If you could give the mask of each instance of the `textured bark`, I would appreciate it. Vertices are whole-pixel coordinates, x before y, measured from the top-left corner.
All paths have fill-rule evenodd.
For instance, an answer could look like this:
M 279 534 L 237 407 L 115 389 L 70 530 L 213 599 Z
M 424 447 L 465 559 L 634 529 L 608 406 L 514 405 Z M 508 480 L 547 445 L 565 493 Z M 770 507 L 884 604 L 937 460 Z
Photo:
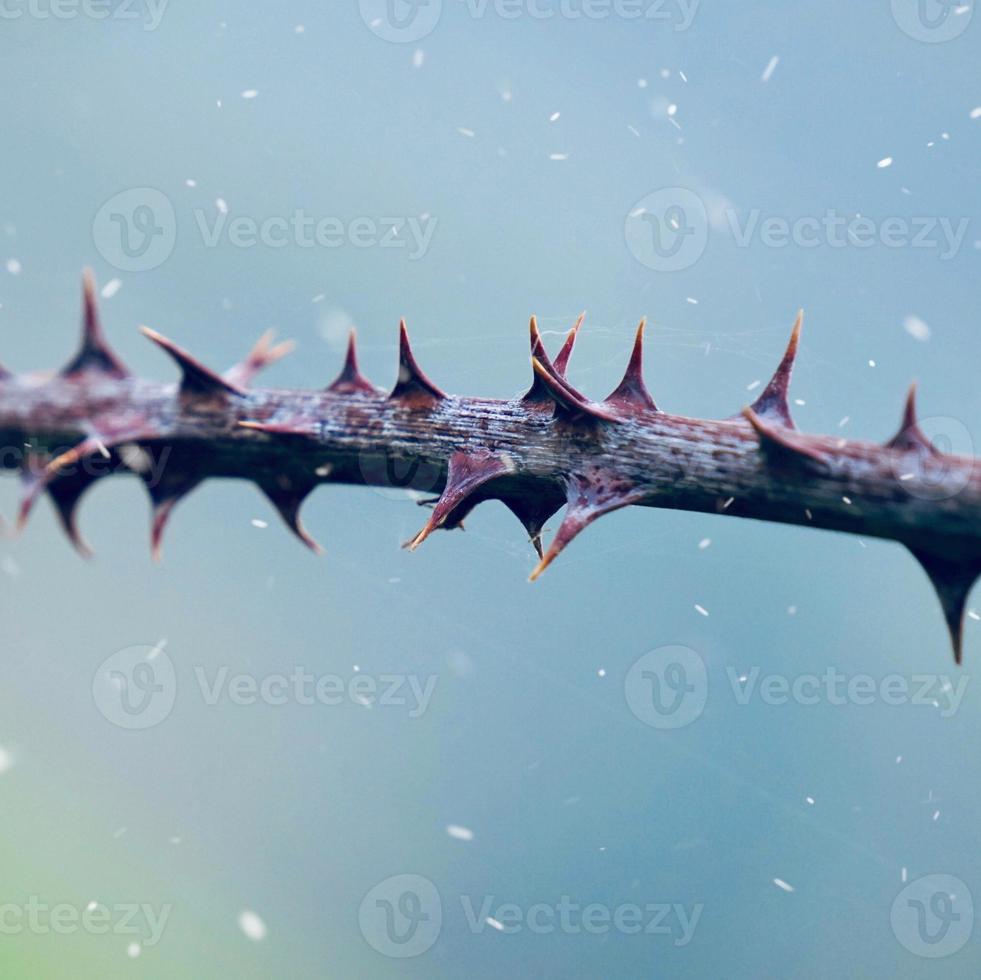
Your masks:
M 440 495 L 430 519 L 409 546 L 416 547 L 437 527 L 454 527 L 483 499 L 501 499 L 518 515 L 541 554 L 540 533 L 546 520 L 565 504 L 567 513 L 533 578 L 593 519 L 622 506 L 639 505 L 727 514 L 889 538 L 906 544 L 926 568 L 940 596 L 959 661 L 966 594 L 981 568 L 981 476 L 974 459 L 942 455 L 918 429 L 911 391 L 899 433 L 885 445 L 798 432 L 791 419 L 787 393 L 800 330 L 799 319 L 775 377 L 750 408 L 730 420 L 701 420 L 672 415 L 657 409 L 641 378 L 642 323 L 623 381 L 604 402 L 594 403 L 570 386 L 564 374 L 581 321 L 577 322 L 553 363 L 531 321 L 533 385 L 525 396 L 505 401 L 447 396 L 420 371 L 401 326 L 398 380 L 390 393 L 374 387 L 359 374 L 353 339 L 340 377 L 324 392 L 245 388 L 260 369 L 286 352 L 264 338 L 244 362 L 220 377 L 161 336 L 145 331 L 182 367 L 182 383 L 167 385 L 132 378 L 111 352 L 99 327 L 91 281 L 86 279 L 83 347 L 65 370 L 56 375 L 19 377 L 0 370 L 0 468 L 21 470 L 26 486 L 19 522 L 24 523 L 36 498 L 48 492 L 76 546 L 85 549 L 74 523 L 77 500 L 96 479 L 123 471 L 141 474 L 154 506 L 153 543 L 155 552 L 174 504 L 206 478 L 247 478 L 261 487 L 293 529 L 313 548 L 297 516 L 304 497 L 321 482 L 403 486 Z

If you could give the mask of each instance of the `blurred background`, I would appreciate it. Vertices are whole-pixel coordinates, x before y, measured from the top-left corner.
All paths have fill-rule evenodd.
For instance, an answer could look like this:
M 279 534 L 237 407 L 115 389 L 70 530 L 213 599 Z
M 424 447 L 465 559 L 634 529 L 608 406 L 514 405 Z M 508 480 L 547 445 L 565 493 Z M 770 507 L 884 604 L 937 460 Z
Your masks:
M 3 811 L 0 972 L 14 978 L 197 977 L 977 977 L 981 963 L 970 892 L 981 902 L 979 765 L 981 622 L 967 619 L 964 668 L 955 670 L 938 604 L 922 571 L 899 545 L 797 528 L 646 509 L 622 511 L 594 525 L 532 586 L 533 553 L 518 523 L 498 504 L 476 510 L 463 534 L 437 534 L 414 555 L 399 549 L 426 515 L 403 491 L 322 487 L 304 508 L 307 525 L 328 549 L 322 560 L 299 548 L 251 485 L 209 483 L 176 510 L 159 568 L 149 561 L 147 500 L 134 479 L 103 482 L 84 504 L 81 527 L 98 552 L 90 564 L 73 554 L 44 504 L 21 540 L 0 542 L 0 807 Z M 223 369 L 270 327 L 298 341 L 298 353 L 266 372 L 270 387 L 324 387 L 339 369 L 347 327 L 358 326 L 364 372 L 381 386 L 394 380 L 397 318 L 406 316 L 421 366 L 451 392 L 508 398 L 528 386 L 527 315 L 536 313 L 552 348 L 583 308 L 588 318 L 569 372 L 574 385 L 600 398 L 619 380 L 638 318 L 649 317 L 645 372 L 659 406 L 674 413 L 723 418 L 747 403 L 778 362 L 798 306 L 808 317 L 792 391 L 800 428 L 880 441 L 896 430 L 907 383 L 919 380 L 921 412 L 969 453 L 981 439 L 976 278 L 981 255 L 979 30 L 971 6 L 880 0 L 873 4 L 628 0 L 375 0 L 274 4 L 6 0 L 0 20 L 3 83 L 0 225 L 0 356 L 16 372 L 60 366 L 77 345 L 81 268 L 96 269 L 107 331 L 123 359 L 140 375 L 169 381 L 175 368 L 136 332 L 144 322 Z M 14 515 L 18 483 L 0 480 L 0 512 Z

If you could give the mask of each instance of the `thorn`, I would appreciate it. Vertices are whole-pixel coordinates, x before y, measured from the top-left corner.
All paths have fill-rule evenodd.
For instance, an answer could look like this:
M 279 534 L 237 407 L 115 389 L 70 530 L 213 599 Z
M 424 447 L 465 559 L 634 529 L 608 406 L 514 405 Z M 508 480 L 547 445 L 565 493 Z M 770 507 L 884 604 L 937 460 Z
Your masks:
M 246 388 L 262 370 L 283 358 L 295 350 L 295 342 L 291 340 L 284 341 L 273 346 L 272 342 L 275 335 L 274 330 L 268 330 L 260 338 L 244 360 L 234 366 L 224 373 L 224 380 L 237 387 Z
M 158 484 L 152 485 L 145 481 L 152 507 L 151 540 L 151 558 L 156 563 L 160 563 L 162 556 L 162 543 L 164 533 L 174 507 L 185 497 L 198 487 L 203 481 L 202 477 L 179 475 L 169 476 L 165 475 Z
M 808 444 L 803 436 L 793 430 L 774 425 L 757 415 L 753 408 L 748 406 L 742 410 L 742 416 L 748 420 L 759 437 L 761 448 L 765 451 L 772 452 L 787 458 L 806 459 L 825 467 L 829 465 L 828 457 L 820 450 Z
M 565 378 L 569 360 L 573 351 L 579 330 L 584 320 L 586 314 L 584 310 L 579 316 L 567 335 L 562 347 L 554 361 L 554 367 L 556 372 L 560 377 Z
M 129 376 L 129 372 L 109 346 L 101 326 L 98 310 L 94 277 L 90 269 L 83 271 L 83 322 L 81 346 L 73 358 L 60 373 L 62 377 L 73 378 L 90 371 L 116 378 L 124 378 Z
M 408 401 L 423 399 L 429 401 L 446 399 L 446 394 L 428 379 L 417 363 L 411 349 L 404 318 L 399 325 L 399 358 L 398 379 L 388 398 L 392 400 L 404 399 Z
M 55 508 L 61 524 L 72 545 L 82 558 L 91 559 L 94 553 L 81 534 L 77 525 L 77 508 L 82 497 L 96 478 L 79 481 L 63 480 L 55 480 L 48 487 L 48 495 Z
M 344 365 L 339 375 L 326 390 L 340 394 L 350 394 L 362 391 L 368 393 L 375 394 L 377 390 L 373 384 L 360 374 L 356 348 L 356 331 L 352 328 L 349 335 Z
M 139 329 L 149 339 L 158 345 L 172 357 L 181 369 L 182 375 L 180 389 L 183 394 L 204 395 L 222 395 L 231 394 L 243 396 L 247 393 L 238 385 L 218 375 L 176 344 L 148 327 L 143 326 Z
M 642 492 L 622 484 L 615 484 L 598 469 L 594 469 L 589 475 L 573 475 L 567 479 L 567 508 L 564 518 L 547 551 L 530 575 L 530 581 L 535 581 L 574 538 L 595 520 L 618 509 L 640 502 L 644 496 Z
M 631 356 L 620 384 L 605 400 L 604 404 L 610 404 L 626 412 L 647 411 L 658 411 L 656 404 L 647 389 L 643 379 L 642 364 L 642 347 L 646 318 L 642 318 L 637 329 Z
M 323 547 L 307 532 L 300 518 L 300 511 L 306 498 L 316 485 L 312 483 L 294 488 L 292 480 L 285 475 L 280 477 L 274 482 L 258 482 L 259 488 L 275 508 L 286 525 L 302 543 L 317 555 L 322 555 L 324 551 Z
M 925 452 L 931 455 L 941 455 L 918 425 L 916 407 L 916 386 L 915 382 L 910 385 L 905 403 L 902 420 L 898 432 L 884 444 L 886 448 L 895 449 L 901 451 L 914 451 Z
M 552 399 L 549 390 L 542 382 L 533 369 L 533 379 L 531 387 L 520 400 L 527 404 L 538 404 L 551 403 Z M 547 357 L 538 328 L 536 316 L 532 314 L 529 325 L 531 355 L 533 360 L 537 358 L 541 362 L 547 362 Z
M 981 561 L 968 559 L 960 561 L 935 554 L 925 549 L 909 547 L 911 552 L 925 570 L 939 598 L 950 635 L 956 664 L 961 665 L 963 649 L 963 624 L 965 608 L 973 584 L 981 571 Z
M 514 467 L 510 458 L 482 449 L 454 452 L 449 459 L 445 488 L 426 524 L 411 540 L 403 546 L 414 552 L 432 532 L 442 526 L 459 526 L 459 521 L 479 500 L 475 501 L 460 515 L 461 510 L 476 491 L 490 481 L 514 471 Z
M 795 426 L 791 416 L 788 399 L 789 386 L 799 343 L 803 320 L 803 310 L 799 310 L 787 347 L 780 363 L 770 381 L 751 406 L 756 415 L 763 419 L 776 422 L 786 428 L 793 430 Z
M 585 415 L 595 419 L 612 422 L 619 421 L 618 417 L 586 399 L 557 375 L 549 372 L 544 363 L 536 357 L 532 357 L 533 371 L 556 406 L 570 416 Z
M 502 501 L 523 525 L 540 561 L 544 555 L 541 535 L 546 521 L 552 517 L 563 505 L 564 500 L 560 494 L 553 495 L 537 492 L 534 496 L 524 496 L 520 497 L 508 495 L 501 497 Z

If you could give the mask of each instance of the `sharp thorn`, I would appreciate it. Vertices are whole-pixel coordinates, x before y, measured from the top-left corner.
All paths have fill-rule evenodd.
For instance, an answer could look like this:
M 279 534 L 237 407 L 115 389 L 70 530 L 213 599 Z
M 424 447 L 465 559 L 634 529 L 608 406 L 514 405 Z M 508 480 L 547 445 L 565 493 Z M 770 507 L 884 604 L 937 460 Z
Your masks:
M 242 387 L 225 379 L 208 368 L 182 348 L 165 337 L 145 325 L 139 329 L 149 339 L 169 354 L 178 365 L 182 373 L 180 388 L 182 393 L 192 395 L 223 395 L 231 394 L 243 397 L 246 393 Z
M 554 361 L 554 367 L 559 376 L 565 378 L 568 364 L 572 354 L 576 341 L 578 333 L 583 323 L 585 316 L 585 310 L 579 316 L 567 335 L 562 347 L 559 352 Z
M 798 350 L 803 321 L 803 310 L 799 310 L 790 338 L 782 359 L 773 376 L 767 385 L 750 407 L 758 417 L 776 422 L 788 429 L 795 429 L 789 406 L 788 393 L 794 364 Z
M 234 366 L 224 373 L 224 380 L 237 387 L 246 388 L 262 370 L 283 358 L 295 350 L 295 342 L 289 339 L 273 346 L 274 330 L 268 330 L 262 335 L 244 360 Z
M 328 387 L 326 391 L 342 394 L 349 394 L 359 392 L 375 394 L 378 389 L 360 373 L 356 347 L 356 331 L 352 328 L 349 334 L 344 364 L 340 374 Z
M 83 271 L 83 320 L 81 345 L 75 356 L 60 372 L 62 377 L 73 378 L 88 372 L 96 372 L 115 378 L 124 378 L 129 376 L 129 372 L 109 346 L 102 329 L 98 311 L 95 281 L 91 270 L 87 269 Z
M 640 320 L 635 336 L 635 339 L 630 358 L 622 379 L 617 388 L 605 399 L 604 404 L 609 404 L 626 412 L 647 411 L 659 411 L 646 386 L 643 377 L 642 363 L 643 341 L 646 318 Z
M 750 422 L 758 437 L 762 449 L 788 459 L 806 460 L 827 467 L 829 462 L 827 456 L 820 450 L 808 444 L 802 436 L 793 429 L 772 424 L 757 414 L 752 407 L 747 406 L 740 414 Z
M 432 382 L 428 378 L 420 368 L 412 352 L 404 318 L 399 324 L 399 361 L 397 382 L 389 395 L 389 400 L 404 400 L 409 402 L 420 400 L 431 402 L 446 399 L 446 394 Z
M 900 428 L 894 436 L 884 444 L 886 448 L 902 451 L 916 451 L 936 455 L 941 455 L 937 449 L 923 432 L 918 423 L 916 407 L 916 385 L 914 381 L 909 388 L 905 402 Z

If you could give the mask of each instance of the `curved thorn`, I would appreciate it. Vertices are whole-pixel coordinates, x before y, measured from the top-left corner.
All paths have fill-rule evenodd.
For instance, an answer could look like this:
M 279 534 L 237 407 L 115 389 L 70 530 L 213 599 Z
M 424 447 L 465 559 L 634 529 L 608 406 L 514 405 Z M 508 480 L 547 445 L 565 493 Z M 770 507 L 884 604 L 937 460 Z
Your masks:
M 617 388 L 603 401 L 627 412 L 644 411 L 659 411 L 644 382 L 642 366 L 643 341 L 646 318 L 642 318 L 637 329 L 631 355 L 623 377 Z
M 446 399 L 446 394 L 427 378 L 419 366 L 412 352 L 404 318 L 399 324 L 399 356 L 398 379 L 388 398 L 392 400 L 404 399 L 410 401 L 424 399 L 428 401 Z
M 129 376 L 129 372 L 109 346 L 102 329 L 98 309 L 94 276 L 90 268 L 83 271 L 83 321 L 81 345 L 76 354 L 60 373 L 62 377 L 72 378 L 89 371 L 97 372 L 114 378 L 124 378 Z
M 566 374 L 568 364 L 574 348 L 578 333 L 583 323 L 586 314 L 584 310 L 579 316 L 567 335 L 562 347 L 559 352 L 554 361 L 555 372 L 564 378 Z
M 789 406 L 788 393 L 794 364 L 798 349 L 803 320 L 803 310 L 799 310 L 787 347 L 780 363 L 770 381 L 751 406 L 757 416 L 778 422 L 786 428 L 795 429 Z
M 777 426 L 760 417 L 751 407 L 747 406 L 742 411 L 742 416 L 748 420 L 759 438 L 761 449 L 791 458 L 805 459 L 826 467 L 829 463 L 827 456 L 820 450 L 808 444 L 803 436 L 794 429 Z
M 245 390 L 238 385 L 225 379 L 204 365 L 182 348 L 162 335 L 148 327 L 141 325 L 140 330 L 145 336 L 164 350 L 176 361 L 182 373 L 180 388 L 183 393 L 200 395 L 231 394 L 242 396 L 246 395 Z
M 534 582 L 576 536 L 598 518 L 614 511 L 640 502 L 645 497 L 643 493 L 630 487 L 610 485 L 598 472 L 588 475 L 570 476 L 567 491 L 568 504 L 564 518 L 547 551 L 530 575 L 529 581 Z
M 278 484 L 259 482 L 259 488 L 276 510 L 287 527 L 305 546 L 318 555 L 323 555 L 324 548 L 310 535 L 304 526 L 300 517 L 300 511 L 304 501 L 315 485 L 313 484 L 295 490 L 289 478 L 283 477 Z
M 477 490 L 492 480 L 513 471 L 513 463 L 506 457 L 485 450 L 455 451 L 451 456 L 448 464 L 446 485 L 429 518 L 423 528 L 403 546 L 414 552 L 433 531 L 449 522 L 454 511 L 458 511 Z
M 921 548 L 910 547 L 910 551 L 922 566 L 934 588 L 940 602 L 949 632 L 956 664 L 962 663 L 964 617 L 968 598 L 974 583 L 981 572 L 981 561 L 958 561 Z
M 616 415 L 589 401 L 555 374 L 550 372 L 543 362 L 536 357 L 532 357 L 532 366 L 535 374 L 553 402 L 571 416 L 584 415 L 597 419 L 610 422 L 621 421 Z
M 56 479 L 48 487 L 48 495 L 52 502 L 64 531 L 78 554 L 85 559 L 90 559 L 94 556 L 94 552 L 81 534 L 77 524 L 78 505 L 89 484 L 62 487 Z
M 349 334 L 344 364 L 338 377 L 327 387 L 327 391 L 342 394 L 361 392 L 376 394 L 377 388 L 361 374 L 358 362 L 356 346 L 356 331 L 352 328 Z

